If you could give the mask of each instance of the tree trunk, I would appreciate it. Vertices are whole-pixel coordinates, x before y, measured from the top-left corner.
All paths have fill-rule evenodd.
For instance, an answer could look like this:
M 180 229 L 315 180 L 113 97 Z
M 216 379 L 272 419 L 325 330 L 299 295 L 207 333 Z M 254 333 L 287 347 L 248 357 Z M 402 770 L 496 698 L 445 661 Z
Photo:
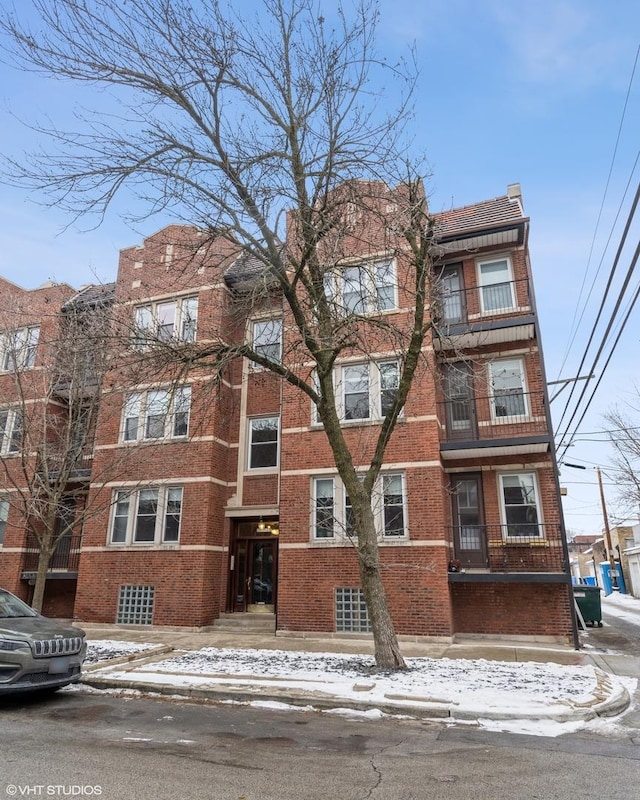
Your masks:
M 41 544 L 38 560 L 38 566 L 36 576 L 33 596 L 31 604 L 36 611 L 41 612 L 42 610 L 44 595 L 49 564 L 52 556 L 52 549 Z
M 359 565 L 361 584 L 371 621 L 374 644 L 376 665 L 381 669 L 391 670 L 406 669 L 406 665 L 401 653 L 387 601 L 382 577 L 376 528 L 369 498 L 360 510 L 356 508 L 360 501 L 352 502 L 357 521 Z

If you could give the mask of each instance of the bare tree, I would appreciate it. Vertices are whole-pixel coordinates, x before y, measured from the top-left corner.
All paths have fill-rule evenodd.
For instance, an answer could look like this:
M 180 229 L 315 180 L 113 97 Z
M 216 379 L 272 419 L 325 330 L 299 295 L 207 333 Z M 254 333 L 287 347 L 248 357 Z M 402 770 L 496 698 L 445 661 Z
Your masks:
M 47 127 L 51 147 L 25 164 L 9 164 L 14 177 L 46 193 L 46 201 L 67 207 L 73 214 L 104 213 L 122 188 L 137 193 L 143 203 L 139 219 L 163 209 L 218 238 L 225 237 L 242 249 L 245 268 L 234 288 L 235 301 L 244 314 L 274 292 L 285 301 L 286 357 L 278 359 L 240 339 L 174 350 L 174 358 L 220 371 L 234 358 L 243 357 L 278 375 L 314 403 L 352 506 L 362 587 L 371 618 L 378 666 L 386 668 L 404 667 L 384 591 L 371 497 L 389 442 L 412 385 L 429 327 L 431 227 L 422 182 L 424 166 L 410 158 L 405 133 L 411 122 L 410 98 L 416 82 L 412 62 L 389 65 L 377 56 L 374 43 L 379 12 L 374 2 L 360 2 L 350 17 L 340 6 L 330 20 L 313 0 L 264 0 L 256 11 L 243 16 L 215 0 L 195 4 L 173 0 L 34 0 L 39 22 L 30 27 L 12 13 L 3 14 L 0 27 L 21 67 L 113 91 L 120 106 L 111 114 L 94 107 L 71 133 Z M 399 360 L 399 375 L 389 385 L 384 417 L 367 449 L 368 468 L 364 471 L 344 434 L 333 368 L 340 357 L 371 353 L 380 343 Z M 386 314 L 384 273 L 344 271 L 354 257 L 371 260 L 378 254 L 397 259 L 403 314 Z
M 622 518 L 627 518 L 631 515 L 636 516 L 640 507 L 640 394 L 636 394 L 635 401 L 628 403 L 626 409 L 622 410 L 618 407 L 612 409 L 604 415 L 609 438 L 613 447 L 614 454 L 611 461 L 616 471 L 616 479 L 618 499 L 626 506 L 626 511 Z
M 17 516 L 24 521 L 29 535 L 28 549 L 37 551 L 37 567 L 32 605 L 41 611 L 48 570 L 54 553 L 65 539 L 82 528 L 83 521 L 92 510 L 87 502 L 88 480 L 91 470 L 94 433 L 100 406 L 102 382 L 110 364 L 110 332 L 111 299 L 109 289 L 97 287 L 90 298 L 67 303 L 63 308 L 51 307 L 48 331 L 58 330 L 58 334 L 43 342 L 28 339 L 33 328 L 16 327 L 16 321 L 24 317 L 24 310 L 14 305 L 0 309 L 0 354 L 4 388 L 3 407 L 0 411 L 0 428 L 5 435 L 0 452 L 0 483 L 12 490 L 6 495 Z

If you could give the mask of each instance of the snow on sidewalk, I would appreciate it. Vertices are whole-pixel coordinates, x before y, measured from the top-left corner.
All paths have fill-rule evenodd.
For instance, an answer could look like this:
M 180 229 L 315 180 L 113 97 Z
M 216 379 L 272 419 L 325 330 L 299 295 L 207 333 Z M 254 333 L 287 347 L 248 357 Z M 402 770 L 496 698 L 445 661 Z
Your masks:
M 604 698 L 624 694 L 631 683 L 603 673 L 592 666 L 568 666 L 549 663 L 454 659 L 408 658 L 408 671 L 377 672 L 372 656 L 274 650 L 220 649 L 208 647 L 137 665 L 106 667 L 91 675 L 103 674 L 116 683 L 200 689 L 219 691 L 236 688 L 255 691 L 256 696 L 292 692 L 313 698 L 330 697 L 347 706 L 365 707 L 373 711 L 390 705 L 407 711 L 440 707 L 456 719 L 476 719 L 481 724 L 495 727 L 495 720 L 517 719 L 517 728 L 538 733 L 544 719 L 546 736 L 565 731 L 567 719 L 581 724 L 593 714 L 593 708 Z M 93 641 L 89 643 L 90 658 L 99 662 L 101 652 L 113 658 L 139 646 L 128 643 Z M 554 720 L 566 724 L 551 734 L 547 728 Z M 526 726 L 524 719 L 535 720 Z

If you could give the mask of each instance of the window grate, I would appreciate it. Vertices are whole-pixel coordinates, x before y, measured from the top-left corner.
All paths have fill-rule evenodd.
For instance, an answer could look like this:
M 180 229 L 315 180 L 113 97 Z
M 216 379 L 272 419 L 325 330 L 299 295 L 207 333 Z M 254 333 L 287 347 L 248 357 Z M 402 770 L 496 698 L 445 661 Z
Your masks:
M 120 590 L 116 620 L 116 624 L 128 624 L 151 625 L 153 616 L 154 592 L 154 586 L 121 585 Z
M 371 625 L 363 593 L 361 589 L 357 588 L 336 588 L 336 632 L 364 633 L 371 631 Z

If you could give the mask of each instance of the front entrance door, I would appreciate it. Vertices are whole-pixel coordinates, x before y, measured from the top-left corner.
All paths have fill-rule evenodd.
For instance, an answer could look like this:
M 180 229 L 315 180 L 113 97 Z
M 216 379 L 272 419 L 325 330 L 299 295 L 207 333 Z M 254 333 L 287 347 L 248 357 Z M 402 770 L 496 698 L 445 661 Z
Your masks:
M 481 475 L 461 475 L 452 480 L 453 497 L 454 541 L 454 548 L 455 556 L 461 563 L 463 567 L 486 567 L 488 563 L 486 533 L 486 527 L 483 523 L 482 494 Z
M 271 536 L 267 537 L 238 538 L 235 543 L 231 566 L 232 608 L 233 612 L 275 612 L 275 597 L 277 557 L 277 539 Z

